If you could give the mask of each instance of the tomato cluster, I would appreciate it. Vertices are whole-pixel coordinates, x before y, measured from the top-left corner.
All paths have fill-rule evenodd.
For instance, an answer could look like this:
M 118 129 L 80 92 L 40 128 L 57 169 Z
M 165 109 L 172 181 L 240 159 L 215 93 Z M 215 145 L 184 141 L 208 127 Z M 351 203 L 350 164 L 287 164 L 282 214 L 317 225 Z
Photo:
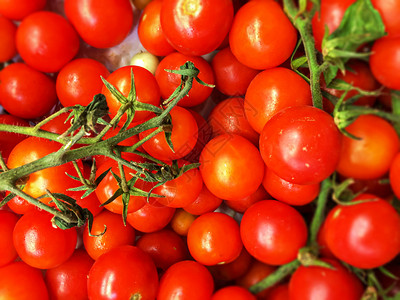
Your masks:
M 322 0 L 318 1 L 268 0 L 0 0 L 0 106 L 1 195 L 0 210 L 0 299 L 110 299 L 313 300 L 393 299 L 399 294 L 400 214 L 400 96 L 400 0 Z M 353 7 L 364 7 L 360 15 L 371 13 L 377 23 L 350 22 Z M 116 66 L 108 62 L 116 55 L 127 56 L 130 63 Z M 132 39 L 148 52 L 133 57 Z M 345 40 L 342 35 L 349 29 L 355 41 Z M 372 35 L 373 27 L 383 29 L 381 34 Z

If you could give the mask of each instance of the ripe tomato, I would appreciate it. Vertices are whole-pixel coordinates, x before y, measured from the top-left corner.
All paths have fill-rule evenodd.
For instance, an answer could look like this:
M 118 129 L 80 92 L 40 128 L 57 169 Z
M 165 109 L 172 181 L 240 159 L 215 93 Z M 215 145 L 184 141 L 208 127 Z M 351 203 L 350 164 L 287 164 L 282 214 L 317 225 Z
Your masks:
M 204 214 L 208 212 L 211 212 L 218 208 L 222 202 L 222 199 L 217 197 L 209 191 L 205 184 L 203 185 L 201 190 L 198 196 L 195 201 L 194 201 L 188 205 L 184 206 L 183 209 L 191 214 L 196 215 L 200 215 Z
M 335 170 L 339 162 L 342 136 L 335 124 L 333 118 L 329 114 L 324 111 L 311 106 L 293 106 L 282 110 L 274 115 L 266 124 L 263 129 L 260 136 L 260 152 L 268 168 L 284 180 L 298 184 L 315 184 L 320 182 L 332 174 Z
M 255 192 L 248 196 L 238 200 L 224 200 L 224 203 L 229 207 L 235 211 L 240 213 L 244 213 L 251 205 L 259 201 L 268 199 L 272 199 L 272 197 L 268 194 L 263 186 L 264 185 L 260 185 L 258 189 Z
M 328 247 L 337 258 L 355 267 L 367 269 L 379 267 L 387 263 L 399 254 L 400 248 L 400 218 L 396 210 L 386 201 L 371 194 L 361 194 L 353 200 L 373 200 L 352 205 L 338 205 L 330 211 L 325 221 L 325 236 Z
M 200 170 L 205 184 L 210 191 L 218 197 L 227 200 L 239 200 L 255 192 L 260 185 L 263 177 L 264 169 L 264 165 L 260 154 L 257 148 L 250 142 L 241 136 L 234 134 L 224 134 L 216 137 L 206 144 L 200 156 Z
M 133 24 L 134 19 L 132 7 L 129 0 L 85 0 L 81 1 L 67 0 L 64 3 L 64 7 L 67 18 L 69 19 L 82 39 L 88 44 L 96 48 L 110 48 L 119 44 L 125 39 L 130 32 Z
M 229 300 L 233 299 L 240 300 L 257 300 L 256 296 L 251 293 L 246 289 L 242 287 L 238 286 L 227 286 L 222 288 L 217 291 L 212 295 L 211 300 Z
M 204 265 L 214 265 L 222 263 L 229 263 L 236 259 L 240 255 L 243 244 L 240 237 L 239 226 L 235 220 L 232 217 L 222 213 L 216 212 L 211 212 L 199 216 L 190 226 L 187 237 L 187 243 L 191 256 L 197 261 Z
M 160 93 L 158 85 L 153 74 L 144 68 L 137 66 L 126 66 L 118 69 L 111 73 L 106 79 L 111 84 L 127 98 L 131 88 L 131 72 L 133 73 L 136 93 L 136 100 L 143 103 L 151 104 L 158 107 L 160 103 Z M 102 94 L 104 94 L 108 105 L 111 117 L 115 116 L 120 108 L 121 104 L 116 97 L 112 95 L 110 91 L 104 85 L 102 89 Z M 151 113 L 147 111 L 139 111 L 135 113 L 134 122 L 144 121 Z M 121 119 L 119 125 L 123 125 L 126 120 L 126 114 Z
M 107 210 L 105 210 L 93 218 L 93 222 L 91 231 L 90 233 L 96 236 L 90 236 L 88 225 L 85 226 L 83 237 L 83 242 L 86 250 L 92 259 L 96 260 L 103 254 L 118 246 L 127 245 L 133 245 L 135 241 L 135 230 L 128 224 L 124 225 L 121 215 L 113 213 Z
M 390 185 L 393 191 L 397 198 L 400 198 L 400 153 L 397 153 L 394 158 L 391 164 L 389 172 Z
M 88 293 L 89 299 L 103 300 L 108 299 L 131 299 L 154 300 L 157 292 L 158 282 L 158 277 L 157 270 L 149 255 L 138 248 L 134 246 L 127 245 L 115 248 L 104 254 L 97 259 L 90 270 L 87 283 L 88 287 Z
M 0 14 L 5 17 L 9 19 L 16 20 L 21 20 L 27 16 L 37 11 L 44 9 L 48 0 L 0 0 Z
M 400 21 L 398 17 L 400 10 L 400 1 L 396 0 L 386 1 L 388 0 L 372 0 L 371 2 L 373 6 L 377 9 L 380 15 L 385 26 L 385 30 L 390 36 L 394 36 L 400 34 Z
M 362 115 L 356 119 L 353 123 L 346 128 L 347 131 L 360 139 L 358 140 L 347 137 L 343 138 L 342 148 L 337 171 L 346 177 L 353 177 L 359 179 L 372 179 L 381 177 L 388 171 L 393 160 L 399 149 L 400 144 L 398 136 L 392 125 L 387 121 L 377 116 L 371 115 Z
M 274 1 L 250 1 L 241 7 L 235 15 L 229 37 L 230 48 L 235 57 L 243 64 L 254 69 L 266 69 L 278 66 L 289 58 L 295 47 L 297 40 L 297 32 L 279 4 Z
M 289 295 L 291 300 L 309 300 L 313 299 L 326 300 L 335 300 L 339 299 L 346 300 L 359 300 L 363 294 L 363 286 L 357 277 L 338 262 L 339 261 L 325 259 L 324 261 L 328 263 L 334 267 L 334 269 L 318 266 L 300 266 L 291 276 L 289 284 Z
M 283 284 L 276 285 L 270 289 L 270 291 L 268 294 L 268 300 L 290 300 L 289 295 L 289 287 L 287 283 L 283 283 Z
M 289 106 L 306 105 L 312 105 L 311 93 L 309 84 L 293 71 L 288 69 L 279 67 L 266 70 L 258 74 L 251 82 L 248 88 L 245 96 L 244 107 L 245 114 L 248 121 L 254 130 L 260 133 L 267 122 L 274 115 L 281 110 Z
M 168 268 L 161 278 L 157 298 L 158 300 L 181 299 L 201 300 L 210 298 L 213 292 L 214 286 L 213 278 L 207 268 L 198 262 L 186 260 L 176 263 Z
M 109 72 L 105 66 L 101 62 L 88 58 L 80 58 L 71 61 L 61 69 L 57 76 L 56 87 L 57 95 L 61 103 L 64 107 L 71 106 L 78 104 L 85 106 L 89 104 L 93 99 L 94 95 L 101 93 L 103 85 L 103 83 L 100 76 L 107 79 Z
M 1 132 L 0 137 L 0 149 L 3 159 L 7 162 L 9 155 L 14 147 L 20 142 L 28 136 L 20 134 L 11 133 L 5 132 Z M 12 125 L 25 126 L 29 127 L 30 126 L 28 122 L 15 116 L 7 114 L 0 114 L 0 124 L 7 124 Z
M 216 88 L 222 93 L 229 96 L 239 96 L 245 94 L 248 86 L 253 78 L 257 75 L 259 71 L 248 67 L 239 62 L 233 54 L 229 47 L 227 47 L 219 51 L 213 58 L 211 62 L 212 67 L 215 74 L 216 84 Z
M 15 39 L 17 27 L 16 26 L 13 22 L 6 18 L 0 15 L 0 39 L 2 42 L 0 46 L 0 62 L 6 62 L 14 57 L 17 53 L 15 42 Z
M 143 143 L 143 147 L 146 152 L 155 158 L 165 161 L 170 161 L 179 159 L 189 154 L 196 144 L 198 136 L 198 127 L 195 119 L 191 113 L 184 108 L 175 105 L 170 112 L 172 126 L 171 133 L 171 140 L 174 150 L 171 149 L 166 140 L 165 136 L 165 132 L 160 132 L 147 141 Z M 139 138 L 143 139 L 157 129 L 150 129 L 139 133 Z
M 282 265 L 295 259 L 300 248 L 306 245 L 308 232 L 306 224 L 301 214 L 294 208 L 282 202 L 271 200 L 258 201 L 245 211 L 240 226 L 240 231 L 243 243 L 248 252 L 257 259 L 265 263 L 272 265 Z
M 36 69 L 43 72 L 57 72 L 77 54 L 79 49 L 79 38 L 76 32 L 70 23 L 60 15 L 53 12 L 45 11 L 40 11 L 31 14 L 22 20 L 18 28 L 16 38 L 16 44 L 18 51 L 22 58 L 27 64 Z
M 147 5 L 143 11 L 139 21 L 138 28 L 138 36 L 141 43 L 146 50 L 153 54 L 157 56 L 165 56 L 175 51 L 175 50 L 169 43 L 165 37 L 161 25 L 160 17 L 163 0 L 153 0 Z
M 186 55 L 177 52 L 173 52 L 162 59 L 156 70 L 155 76 L 160 88 L 161 95 L 163 99 L 168 99 L 169 97 L 181 83 L 181 75 L 175 74 L 165 71 L 166 69 L 173 70 L 179 70 L 180 66 L 184 65 L 187 61 L 191 61 L 199 71 L 198 78 L 208 84 L 214 84 L 214 76 L 213 71 L 209 63 L 204 58 L 195 56 Z M 185 107 L 190 107 L 198 105 L 205 101 L 210 95 L 212 91 L 212 88 L 202 85 L 194 80 L 192 87 L 187 96 L 179 101 L 179 105 Z
M 184 54 L 200 56 L 211 52 L 218 48 L 228 33 L 232 22 L 234 12 L 233 5 L 231 0 L 221 0 L 217 1 L 207 0 L 184 1 L 180 0 L 163 0 L 160 17 L 162 29 L 169 43 L 178 51 Z
M 177 209 L 174 214 L 170 222 L 170 225 L 173 230 L 180 235 L 185 236 L 187 236 L 188 232 L 189 229 L 191 225 L 196 218 L 197 217 L 193 215 L 182 209 Z
M 25 119 L 32 119 L 44 116 L 47 113 L 53 108 L 57 101 L 56 89 L 54 81 L 46 75 L 23 63 L 14 63 L 9 65 L 0 72 L 0 101 L 2 106 L 12 115 Z M 18 89 L 15 88 L 17 85 Z
M 32 300 L 48 300 L 49 298 L 48 292 L 43 278 L 41 270 L 32 267 L 21 261 L 17 262 L 14 262 L 0 268 L 0 298 L 5 299 Z
M 53 225 L 52 220 L 53 215 L 44 211 L 30 211 L 20 218 L 15 226 L 13 233 L 13 239 L 16 250 L 20 258 L 26 263 L 36 268 L 43 269 L 50 269 L 58 266 L 67 260 L 74 252 L 77 241 L 77 233 L 75 228 L 63 230 Z
M 46 285 L 48 289 L 51 299 L 66 300 L 70 299 L 81 300 L 87 300 L 87 277 L 94 262 L 84 249 L 77 249 L 68 260 L 57 267 L 47 270 L 45 276 Z
M 13 243 L 13 231 L 16 224 L 19 218 L 17 215 L 12 212 L 0 210 L 0 233 L 1 231 L 0 240 L 0 247 L 1 251 L 0 262 L 0 267 L 12 262 L 17 258 L 17 253 Z

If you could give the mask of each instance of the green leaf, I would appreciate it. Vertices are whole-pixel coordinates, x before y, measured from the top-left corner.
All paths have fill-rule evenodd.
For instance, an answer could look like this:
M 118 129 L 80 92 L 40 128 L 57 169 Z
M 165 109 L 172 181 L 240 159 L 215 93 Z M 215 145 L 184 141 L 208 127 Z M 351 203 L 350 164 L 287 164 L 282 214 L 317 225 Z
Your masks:
M 126 97 L 117 89 L 110 83 L 104 78 L 101 75 L 101 78 L 103 82 L 106 87 L 115 98 L 122 104 L 124 104 L 128 102 Z

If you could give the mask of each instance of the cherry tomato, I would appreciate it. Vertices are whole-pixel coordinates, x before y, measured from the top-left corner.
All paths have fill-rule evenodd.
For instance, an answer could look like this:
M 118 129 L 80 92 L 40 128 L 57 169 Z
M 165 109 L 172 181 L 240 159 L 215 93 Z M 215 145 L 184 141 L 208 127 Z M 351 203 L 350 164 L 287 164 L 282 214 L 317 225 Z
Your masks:
M 390 185 L 393 191 L 397 198 L 400 198 L 400 153 L 397 153 L 394 158 L 391 164 L 389 172 Z
M 53 225 L 52 220 L 53 215 L 44 211 L 30 211 L 20 218 L 15 226 L 13 233 L 13 239 L 16 250 L 20 258 L 26 263 L 36 268 L 45 269 L 50 269 L 58 266 L 70 258 L 74 251 L 77 241 L 77 233 L 75 228 L 63 230 Z
M 281 110 L 289 106 L 306 105 L 312 105 L 311 93 L 309 84 L 295 72 L 285 68 L 280 67 L 266 70 L 258 74 L 251 82 L 246 92 L 244 104 L 244 109 L 246 117 L 253 129 L 259 133 L 261 132 L 264 126 L 271 117 Z
M 93 99 L 94 95 L 101 93 L 103 84 L 101 77 L 108 78 L 109 72 L 101 62 L 88 58 L 79 58 L 70 62 L 61 69 L 57 76 L 56 87 L 57 95 L 61 103 L 65 107 L 79 104 L 86 107 Z
M 222 199 L 219 198 L 212 194 L 204 184 L 196 200 L 191 203 L 190 204 L 183 207 L 184 210 L 194 215 L 201 215 L 208 212 L 211 212 L 218 208 L 222 202 Z
M 400 34 L 400 21 L 398 15 L 400 12 L 400 1 L 396 0 L 389 1 L 381 0 L 372 0 L 371 2 L 373 6 L 377 9 L 380 15 L 385 26 L 385 30 L 390 36 L 394 36 Z
M 240 226 L 240 230 L 243 243 L 248 252 L 257 259 L 265 263 L 272 265 L 282 265 L 295 259 L 300 248 L 304 246 L 307 240 L 308 233 L 306 224 L 301 214 L 294 208 L 284 203 L 273 200 L 258 201 L 245 211 Z
M 171 70 L 179 70 L 180 66 L 184 65 L 187 61 L 191 61 L 199 71 L 198 78 L 208 84 L 214 84 L 214 76 L 213 71 L 209 63 L 204 58 L 195 56 L 186 55 L 177 52 L 173 52 L 162 59 L 156 70 L 155 76 L 160 88 L 161 95 L 163 99 L 168 99 L 169 97 L 181 83 L 181 75 L 175 74 L 165 71 L 166 69 Z M 194 80 L 192 87 L 187 96 L 183 99 L 179 101 L 179 105 L 185 107 L 190 107 L 198 105 L 204 102 L 210 95 L 212 91 L 212 88 L 202 85 Z
M 31 14 L 37 11 L 44 9 L 48 0 L 0 0 L 0 14 L 9 19 L 16 20 L 21 20 Z
M 17 30 L 16 40 L 16 44 L 18 51 L 22 58 L 27 64 L 36 69 L 43 72 L 57 72 L 67 63 L 75 57 L 79 49 L 79 38 L 76 32 L 68 21 L 60 15 L 49 11 L 40 11 L 31 14 L 22 20 Z
M 184 260 L 176 263 L 169 267 L 160 280 L 159 288 L 157 296 L 157 300 L 165 300 L 174 298 L 179 299 L 185 299 L 198 300 L 209 299 L 213 293 L 214 285 L 213 279 L 210 273 L 205 266 L 195 261 Z
M 248 196 L 238 200 L 224 200 L 224 203 L 229 207 L 235 211 L 240 213 L 244 213 L 251 205 L 259 201 L 268 199 L 272 199 L 272 197 L 268 194 L 263 186 L 264 185 L 260 185 L 258 189 L 255 192 Z
M 17 117 L 25 119 L 32 119 L 44 116 L 44 115 L 50 111 L 57 102 L 56 90 L 54 81 L 46 75 L 23 63 L 14 63 L 9 65 L 0 72 L 0 101 L 2 106 L 11 114 Z
M 13 243 L 13 231 L 16 224 L 19 218 L 17 215 L 12 212 L 2 210 L 0 213 L 0 232 L 2 233 L 0 236 L 0 247 L 1 251 L 0 262 L 0 267 L 1 267 L 13 261 L 17 258 L 17 253 Z
M 34 300 L 48 300 L 49 298 L 48 292 L 43 278 L 41 270 L 32 267 L 21 261 L 17 262 L 14 262 L 0 268 L 0 297 L 3 299 Z
M 288 284 L 287 284 L 283 283 L 285 284 L 280 284 L 275 286 L 271 288 L 269 293 L 268 294 L 268 300 L 290 300 L 289 295 L 289 288 Z
M 15 41 L 17 28 L 15 24 L 10 20 L 0 15 L 0 39 L 2 42 L 0 46 L 0 62 L 6 62 L 14 57 L 17 53 Z
M 311 106 L 293 106 L 282 110 L 274 115 L 266 124 L 261 133 L 260 138 L 260 152 L 268 168 L 284 180 L 298 184 L 315 184 L 320 182 L 330 176 L 335 170 L 339 162 L 342 136 L 335 124 L 332 116 L 322 110 L 316 108 Z
M 77 249 L 68 260 L 57 267 L 47 270 L 45 276 L 46 285 L 48 289 L 51 298 L 61 300 L 73 299 L 78 300 L 87 300 L 87 277 L 94 262 L 88 254 L 82 249 Z
M 297 41 L 297 32 L 279 4 L 274 1 L 250 1 L 242 6 L 235 15 L 229 37 L 230 48 L 234 56 L 243 64 L 254 69 L 266 69 L 278 66 L 291 56 Z
M 216 137 L 209 142 L 204 148 L 200 157 L 200 170 L 205 184 L 210 191 L 215 195 L 220 198 L 228 200 L 239 200 L 255 192 L 260 185 L 263 177 L 264 167 L 259 151 L 253 144 L 246 139 L 236 134 L 224 134 Z
M 228 286 L 222 288 L 217 291 L 212 295 L 211 300 L 229 300 L 233 299 L 242 300 L 257 300 L 256 296 L 251 293 L 246 289 L 242 287 L 238 286 Z
M 228 0 L 221 0 L 217 1 L 207 0 L 186 1 L 178 0 L 163 0 L 160 17 L 163 32 L 169 43 L 178 51 L 184 54 L 200 56 L 211 52 L 217 49 L 228 33 L 233 19 L 234 10 L 232 1 Z
M 313 299 L 328 300 L 334 300 L 338 299 L 349 300 L 359 300 L 363 294 L 363 286 L 357 277 L 340 264 L 338 261 L 325 259 L 324 261 L 331 265 L 334 269 L 318 266 L 308 266 L 310 267 L 300 266 L 292 275 L 289 284 L 289 295 L 291 300 L 309 300 Z
M 156 296 L 158 284 L 158 277 L 157 270 L 149 255 L 135 246 L 125 245 L 113 249 L 99 257 L 90 270 L 87 283 L 89 299 L 103 300 L 104 299 L 131 299 L 154 300 Z
M 9 155 L 14 147 L 20 142 L 27 137 L 27 136 L 20 134 L 11 133 L 5 132 L 1 132 L 0 137 L 0 148 L 1 154 L 6 163 Z M 6 114 L 0 114 L 0 124 L 7 124 L 12 125 L 25 126 L 29 127 L 30 126 L 28 122 L 12 115 Z
M 358 268 L 368 269 L 378 267 L 387 263 L 397 256 L 400 250 L 400 218 L 396 210 L 386 201 L 371 194 L 361 194 L 353 200 L 372 200 L 350 205 L 338 205 L 330 211 L 325 221 L 326 241 L 329 248 L 336 257 L 345 262 Z
M 82 39 L 88 44 L 96 48 L 110 48 L 119 44 L 126 38 L 131 31 L 134 19 L 132 7 L 129 0 L 85 0 L 81 1 L 67 0 L 64 3 L 64 7 L 67 18 L 69 19 Z
M 347 177 L 353 177 L 359 179 L 372 179 L 382 177 L 385 173 L 389 171 L 390 166 L 395 156 L 399 150 L 400 143 L 396 131 L 390 123 L 382 118 L 372 115 L 362 115 L 355 120 L 352 124 L 346 127 L 346 131 L 359 138 L 358 140 L 344 136 L 343 140 L 339 162 L 337 169 L 339 173 Z
M 190 227 L 193 222 L 196 218 L 197 217 L 193 215 L 182 209 L 177 209 L 174 214 L 174 215 L 171 220 L 170 225 L 173 230 L 180 235 L 185 236 L 187 236 Z

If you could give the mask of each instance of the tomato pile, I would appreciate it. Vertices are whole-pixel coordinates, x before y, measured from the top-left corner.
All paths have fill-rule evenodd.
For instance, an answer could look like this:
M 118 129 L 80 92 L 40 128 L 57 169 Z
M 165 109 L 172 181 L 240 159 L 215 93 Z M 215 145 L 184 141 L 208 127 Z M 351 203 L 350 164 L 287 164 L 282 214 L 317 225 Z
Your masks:
M 400 299 L 400 28 L 400 0 L 62 0 L 0 0 L 0 167 L 0 299 L 28 299 L 205 300 L 319 300 Z

